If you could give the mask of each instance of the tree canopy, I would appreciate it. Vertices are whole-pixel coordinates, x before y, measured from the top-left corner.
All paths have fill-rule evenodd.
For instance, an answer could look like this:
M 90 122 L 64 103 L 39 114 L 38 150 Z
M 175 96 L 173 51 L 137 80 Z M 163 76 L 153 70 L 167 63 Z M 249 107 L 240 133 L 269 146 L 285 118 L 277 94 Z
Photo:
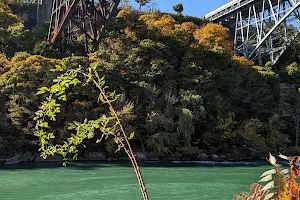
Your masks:
M 180 14 L 182 13 L 183 9 L 183 5 L 182 4 L 178 4 L 174 6 L 173 7 L 174 11 Z

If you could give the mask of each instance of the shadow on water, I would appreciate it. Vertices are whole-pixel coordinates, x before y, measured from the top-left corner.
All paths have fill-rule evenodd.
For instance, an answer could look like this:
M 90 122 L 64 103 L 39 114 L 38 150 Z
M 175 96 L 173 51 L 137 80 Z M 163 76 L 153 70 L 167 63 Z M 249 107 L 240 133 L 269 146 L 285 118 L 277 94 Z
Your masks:
M 178 168 L 182 167 L 186 168 L 205 167 L 260 167 L 266 165 L 270 165 L 265 161 L 256 161 L 224 162 L 202 161 L 147 161 L 145 162 L 139 162 L 140 167 L 153 168 L 151 167 L 160 168 Z M 122 167 L 131 168 L 131 163 L 128 161 L 80 161 L 76 162 L 71 162 L 67 164 L 67 169 L 76 170 L 98 170 L 102 168 L 117 167 Z M 0 170 L 27 170 L 44 169 L 59 168 L 63 167 L 62 162 L 33 162 L 29 163 L 24 163 L 8 165 L 0 165 Z M 283 162 L 282 165 L 289 165 Z

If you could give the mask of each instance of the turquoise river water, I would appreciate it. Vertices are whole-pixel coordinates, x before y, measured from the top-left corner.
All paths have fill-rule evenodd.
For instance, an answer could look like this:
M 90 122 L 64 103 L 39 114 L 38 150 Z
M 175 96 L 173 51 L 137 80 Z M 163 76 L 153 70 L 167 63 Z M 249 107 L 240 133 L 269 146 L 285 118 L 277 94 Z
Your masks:
M 6 166 L 0 166 L 0 200 L 138 200 L 142 199 L 138 187 L 135 175 L 129 164 L 123 163 L 99 163 L 89 162 L 87 163 L 75 163 L 69 164 L 66 168 L 61 167 L 61 163 L 46 163 L 44 164 L 34 163 Z M 219 165 L 212 163 L 178 163 L 171 162 L 167 163 L 145 163 L 140 166 L 145 180 L 150 200 L 231 200 L 236 193 L 248 191 L 250 184 L 259 180 L 259 175 L 271 167 L 263 164 L 245 163 L 230 163 Z

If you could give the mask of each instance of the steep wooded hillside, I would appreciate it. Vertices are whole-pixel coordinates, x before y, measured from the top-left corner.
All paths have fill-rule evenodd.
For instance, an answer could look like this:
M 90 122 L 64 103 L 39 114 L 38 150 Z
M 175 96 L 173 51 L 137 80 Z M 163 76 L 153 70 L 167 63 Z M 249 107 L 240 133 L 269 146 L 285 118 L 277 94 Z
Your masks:
M 115 106 L 119 108 L 131 101 L 135 111 L 123 119 L 128 132 L 135 131 L 135 137 L 132 141 L 135 149 L 144 153 L 149 158 L 158 159 L 196 159 L 197 155 L 203 152 L 220 155 L 227 159 L 255 159 L 263 157 L 269 151 L 293 153 L 297 152 L 299 128 L 300 97 L 298 90 L 300 82 L 299 75 L 300 69 L 297 62 L 292 63 L 286 60 L 288 66 L 276 67 L 269 63 L 264 66 L 256 66 L 250 61 L 234 54 L 228 30 L 219 25 L 206 23 L 203 19 L 163 13 L 143 13 L 127 8 L 119 11 L 115 21 L 106 32 L 98 50 L 85 57 L 76 56 L 76 50 L 70 48 L 68 51 L 75 55 L 61 59 L 52 59 L 58 57 L 57 50 L 52 49 L 49 54 L 47 45 L 36 40 L 27 51 L 45 56 L 50 55 L 51 59 L 27 53 L 18 53 L 11 57 L 11 52 L 20 51 L 17 47 L 14 51 L 1 48 L 0 65 L 0 95 L 5 101 L 5 115 L 7 120 L 3 121 L 0 130 L 0 155 L 10 155 L 20 151 L 35 150 L 37 141 L 33 135 L 34 129 L 33 117 L 40 100 L 35 94 L 39 87 L 49 85 L 57 74 L 50 70 L 58 64 L 71 68 L 93 66 L 101 75 L 105 76 L 108 86 L 122 94 Z M 62 139 L 67 135 L 66 124 L 74 120 L 83 121 L 85 117 L 91 119 L 101 112 L 97 103 L 97 90 L 79 87 L 71 90 L 69 98 L 62 106 L 62 111 L 55 126 L 57 138 Z M 87 149 L 81 151 L 100 151 L 112 157 L 115 149 L 112 142 L 108 142 L 101 146 L 93 145 L 87 142 Z M 17 20 L 10 23 L 9 27 L 20 22 Z M 35 34 L 33 30 L 29 34 Z M 23 42 L 22 38 L 16 38 Z

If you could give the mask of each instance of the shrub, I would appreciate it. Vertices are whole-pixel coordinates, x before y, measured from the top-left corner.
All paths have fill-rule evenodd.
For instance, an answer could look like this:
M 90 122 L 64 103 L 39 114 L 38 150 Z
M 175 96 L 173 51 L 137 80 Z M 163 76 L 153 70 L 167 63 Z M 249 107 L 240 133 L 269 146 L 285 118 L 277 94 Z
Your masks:
M 50 58 L 58 58 L 60 54 L 58 49 L 53 48 L 49 42 L 43 41 L 41 42 L 36 44 L 33 51 L 34 54 L 44 56 Z
M 5 105 L 7 109 L 6 117 L 11 121 L 11 125 L 15 126 L 16 129 L 25 133 L 32 134 L 34 128 L 32 123 L 32 119 L 34 115 L 34 110 L 37 106 L 37 98 L 34 92 L 42 85 L 46 85 L 50 83 L 53 78 L 52 74 L 50 70 L 52 68 L 59 63 L 57 60 L 50 59 L 39 56 L 32 56 L 26 53 L 17 53 L 11 60 L 8 71 L 4 73 L 0 76 L 0 96 L 6 101 Z
M 233 61 L 237 61 L 239 64 L 250 67 L 254 65 L 254 62 L 250 60 L 243 56 L 233 55 L 232 58 Z
M 8 69 L 9 60 L 8 60 L 4 54 L 0 53 L 0 74 L 1 74 L 7 71 Z

